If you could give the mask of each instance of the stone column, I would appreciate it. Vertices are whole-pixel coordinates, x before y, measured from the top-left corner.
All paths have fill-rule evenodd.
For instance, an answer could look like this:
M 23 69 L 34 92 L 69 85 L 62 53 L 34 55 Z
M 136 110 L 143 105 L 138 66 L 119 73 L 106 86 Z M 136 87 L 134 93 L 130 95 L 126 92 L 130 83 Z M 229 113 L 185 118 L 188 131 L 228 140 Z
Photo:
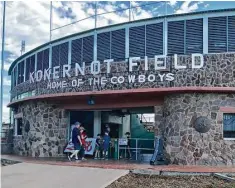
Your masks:
M 175 164 L 188 165 L 234 165 L 235 154 L 235 146 L 234 141 L 228 141 L 223 139 L 223 124 L 222 117 L 219 116 L 220 112 L 220 107 L 224 107 L 235 106 L 235 94 L 213 94 L 211 93 L 207 94 L 199 93 L 195 94 L 191 94 L 175 94 L 166 96 L 164 101 L 165 109 L 168 113 L 166 116 L 165 126 L 166 126 L 164 135 L 166 152 L 170 155 L 171 162 Z
M 125 115 L 127 116 L 123 117 L 122 130 L 122 135 L 119 135 L 123 137 L 124 137 L 126 132 L 130 132 L 130 115 Z
M 158 138 L 162 136 L 164 131 L 164 123 L 163 110 L 163 106 L 156 106 L 154 107 L 155 117 L 155 128 L 154 126 L 155 137 Z
M 94 129 L 94 133 L 93 137 L 96 137 L 97 135 L 97 134 L 101 133 L 101 111 L 94 111 L 94 127 L 93 125 Z
M 63 149 L 67 141 L 67 126 L 69 126 L 69 114 L 67 111 L 47 102 L 42 102 L 26 102 L 19 106 L 18 112 L 23 113 L 23 125 L 22 136 L 14 139 L 14 150 L 15 154 L 27 156 L 38 157 L 58 157 L 63 156 Z M 26 132 L 26 126 L 28 130 Z

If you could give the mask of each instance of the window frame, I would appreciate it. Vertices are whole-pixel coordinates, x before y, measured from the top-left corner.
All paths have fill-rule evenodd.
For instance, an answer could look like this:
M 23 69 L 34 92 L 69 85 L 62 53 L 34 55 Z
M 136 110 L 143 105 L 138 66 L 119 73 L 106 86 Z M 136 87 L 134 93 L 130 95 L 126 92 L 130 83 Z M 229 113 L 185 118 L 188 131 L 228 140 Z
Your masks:
M 222 116 L 223 121 L 221 122 L 223 122 L 222 125 L 223 130 L 222 128 L 223 134 L 223 140 L 229 140 L 227 141 L 231 140 L 235 140 L 235 136 L 233 137 L 225 137 L 224 134 L 225 136 L 224 131 L 225 133 L 224 128 L 224 116 L 227 115 L 233 115 L 235 118 L 235 113 L 233 112 L 224 112 Z M 235 129 L 233 130 L 231 131 L 235 133 Z
M 21 117 L 17 118 L 15 118 L 14 121 L 14 136 L 18 137 L 24 135 L 22 134 L 23 132 L 23 118 Z M 20 119 L 22 121 L 21 130 L 21 134 L 17 134 L 19 133 L 19 124 L 18 126 Z

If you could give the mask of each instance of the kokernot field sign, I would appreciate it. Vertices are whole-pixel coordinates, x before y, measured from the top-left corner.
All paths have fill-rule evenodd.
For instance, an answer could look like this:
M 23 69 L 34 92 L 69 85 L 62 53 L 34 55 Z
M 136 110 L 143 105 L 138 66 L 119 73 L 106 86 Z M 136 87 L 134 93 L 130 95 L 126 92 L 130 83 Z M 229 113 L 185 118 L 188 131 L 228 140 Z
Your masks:
M 111 64 L 114 60 L 113 59 L 103 60 L 106 65 L 105 70 L 106 76 L 99 75 L 101 72 L 101 65 L 100 61 L 94 61 L 90 63 L 89 74 L 93 76 L 85 79 L 75 77 L 81 76 L 85 76 L 86 63 L 84 61 L 82 64 L 76 63 L 74 69 L 75 75 L 72 80 L 66 81 L 65 80 L 59 81 L 55 81 L 61 77 L 63 78 L 68 77 L 68 78 L 72 77 L 71 73 L 71 65 L 66 64 L 61 67 L 57 66 L 48 69 L 40 70 L 35 72 L 31 72 L 29 78 L 30 83 L 38 82 L 43 81 L 48 81 L 47 86 L 48 89 L 53 89 L 64 88 L 69 86 L 76 87 L 80 87 L 88 80 L 89 85 L 104 85 L 108 83 L 115 84 L 121 84 L 125 82 L 134 83 L 155 82 L 156 80 L 160 80 L 160 82 L 169 81 L 173 81 L 175 76 L 172 72 L 166 72 L 167 66 L 166 56 L 161 55 L 154 57 L 154 65 L 152 70 L 149 69 L 149 63 L 150 59 L 146 55 L 144 59 L 144 71 L 152 71 L 156 71 L 156 73 L 144 74 L 138 74 L 140 75 L 133 74 L 135 68 L 138 66 L 137 61 L 142 59 L 139 57 L 133 57 L 129 58 L 128 71 L 128 76 L 113 76 L 107 77 L 111 73 Z M 204 65 L 204 60 L 202 54 L 192 54 L 191 59 L 191 69 L 201 69 Z M 174 54 L 173 61 L 174 69 L 187 69 L 186 65 L 179 64 L 177 54 Z

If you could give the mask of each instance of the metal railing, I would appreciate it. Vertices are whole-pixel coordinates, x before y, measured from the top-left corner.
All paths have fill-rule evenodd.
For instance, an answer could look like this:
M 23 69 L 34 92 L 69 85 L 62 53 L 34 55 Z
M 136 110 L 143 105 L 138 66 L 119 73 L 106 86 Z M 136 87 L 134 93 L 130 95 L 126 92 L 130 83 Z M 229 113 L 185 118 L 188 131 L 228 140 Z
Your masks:
M 113 25 L 121 23 L 126 23 L 131 21 L 138 20 L 155 17 L 161 15 L 167 15 L 167 7 L 169 6 L 169 2 L 165 1 L 161 1 L 135 4 L 137 3 L 129 0 L 129 5 L 124 5 L 126 6 L 122 8 L 120 7 L 110 11 L 103 12 L 103 11 L 99 12 L 102 8 L 102 6 L 100 6 L 99 2 L 95 2 L 93 6 L 94 8 L 94 13 L 88 14 L 88 16 L 64 25 L 54 28 L 52 27 L 53 19 L 53 4 L 51 1 L 50 10 L 50 41 L 59 38 L 63 37 L 62 35 L 53 38 L 52 36 L 53 32 L 59 29 L 66 29 L 66 30 L 59 33 L 64 33 L 64 37 L 65 36 L 71 34 L 73 34 L 73 32 L 68 34 L 68 31 L 73 29 L 72 27 L 76 24 L 80 24 L 85 21 L 89 21 L 94 23 L 93 27 L 79 31 L 80 32 L 91 29 L 94 29 L 102 27 L 107 26 Z M 115 20 L 106 23 L 105 25 L 103 22 L 99 22 L 99 20 L 110 20 L 108 19 L 114 15 L 112 14 L 120 14 L 121 12 L 124 16 L 121 17 L 125 20 L 122 22 Z M 152 8 L 154 5 L 154 11 L 152 11 L 151 14 L 140 17 L 138 15 L 138 11 L 140 8 L 145 11 L 148 11 L 148 8 Z M 71 26 L 70 30 L 67 28 Z M 161 10 L 160 12 L 155 10 Z M 119 19 L 117 20 L 121 20 L 123 19 Z M 77 32 L 77 28 L 75 31 Z M 148 15 L 147 17 L 145 16 Z
M 1 131 L 1 143 L 3 143 L 7 141 L 7 131 Z
M 129 145 L 119 145 L 119 142 L 118 143 L 118 159 L 122 158 L 122 154 L 124 153 L 124 158 L 127 158 L 127 155 L 129 152 L 130 151 L 131 156 L 129 156 L 132 160 L 141 161 L 145 160 L 144 159 L 144 154 L 153 154 L 154 150 L 154 139 L 135 138 L 134 138 L 130 138 L 130 147 L 127 146 Z M 119 141 L 119 139 L 117 140 Z
M 12 144 L 13 142 L 13 130 L 11 129 L 5 129 L 7 130 L 3 130 L 0 132 L 1 134 L 1 144 Z

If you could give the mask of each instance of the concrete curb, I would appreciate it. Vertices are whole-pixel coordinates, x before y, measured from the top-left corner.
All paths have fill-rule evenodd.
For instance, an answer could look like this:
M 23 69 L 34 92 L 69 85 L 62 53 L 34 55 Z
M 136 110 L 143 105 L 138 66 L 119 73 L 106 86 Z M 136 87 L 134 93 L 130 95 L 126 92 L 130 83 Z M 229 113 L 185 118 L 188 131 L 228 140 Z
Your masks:
M 131 172 L 129 173 L 144 175 L 154 175 L 171 176 L 212 176 L 216 174 L 219 174 L 223 176 L 230 178 L 229 174 L 231 176 L 235 176 L 235 173 L 220 173 L 204 172 L 187 172 L 165 171 L 148 170 L 142 169 L 134 169 L 129 171 Z M 231 179 L 235 179 L 233 178 L 231 178 Z
M 25 162 L 22 160 L 17 160 L 13 158 L 9 158 L 3 157 L 1 155 L 1 160 L 15 161 L 18 162 Z
M 218 173 L 214 173 L 213 176 L 218 178 L 221 179 L 226 180 L 231 182 L 235 182 L 235 178 L 230 177 L 224 174 Z
M 136 174 L 147 175 L 160 175 L 160 171 L 152 170 L 137 169 L 132 169 L 134 170 L 130 170 L 130 173 Z
M 14 165 L 19 163 L 23 163 L 21 161 L 13 160 L 12 160 L 1 158 L 1 165 L 3 166 Z
M 213 174 L 211 173 L 206 173 L 208 172 L 203 173 L 195 172 L 179 172 L 163 171 L 147 170 L 145 170 L 141 169 L 143 170 L 133 169 L 135 170 L 130 170 L 130 173 L 136 174 L 147 175 L 153 175 L 170 176 L 210 176 Z
M 129 172 L 127 169 L 126 171 L 122 173 L 119 177 L 114 178 L 108 182 L 104 184 L 106 185 L 104 185 L 101 187 L 99 188 L 105 188 L 110 185 L 117 180 L 122 177 L 130 173 Z
M 166 171 L 162 171 L 160 175 L 167 176 L 211 176 L 212 174 L 213 173 L 207 172 L 174 172 Z

